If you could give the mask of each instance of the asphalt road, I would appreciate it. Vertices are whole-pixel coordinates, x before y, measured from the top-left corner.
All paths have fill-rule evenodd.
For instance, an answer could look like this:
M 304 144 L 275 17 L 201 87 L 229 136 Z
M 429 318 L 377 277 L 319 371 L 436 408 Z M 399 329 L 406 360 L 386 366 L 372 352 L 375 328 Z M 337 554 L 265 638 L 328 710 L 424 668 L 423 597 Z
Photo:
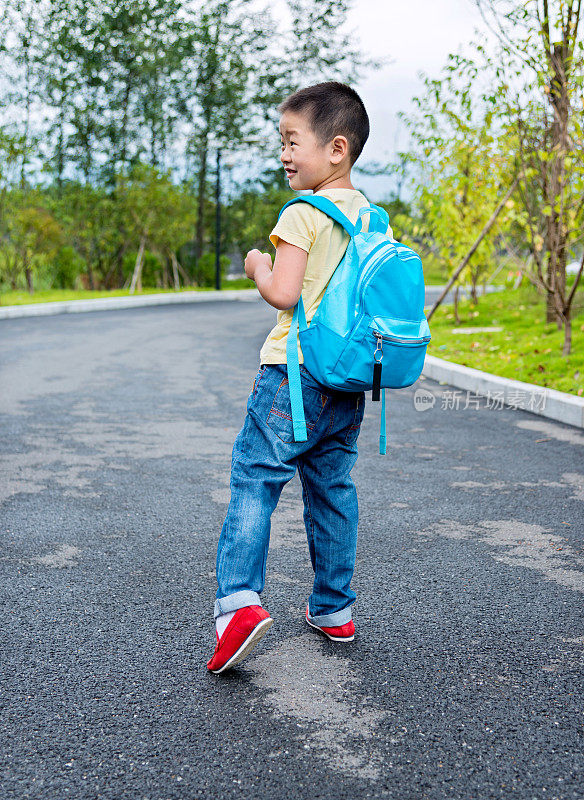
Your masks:
M 276 622 L 251 657 L 224 675 L 210 675 L 204 666 L 214 647 L 215 548 L 228 502 L 231 447 L 243 420 L 263 341 L 276 313 L 262 302 L 213 303 L 1 321 L 0 326 L 0 566 L 2 586 L 0 756 L 0 798 L 186 800 L 196 797 L 353 800 L 357 798 L 507 800 L 584 798 L 583 753 L 584 432 L 517 410 L 485 407 L 429 380 L 388 394 L 388 452 L 378 455 L 379 405 L 368 397 L 355 476 L 360 505 L 358 560 L 354 579 L 356 639 L 349 645 L 332 644 L 307 626 L 302 618 L 311 580 L 298 475 L 286 486 L 274 516 L 264 603 Z M 424 412 L 414 406 L 414 392 L 421 386 L 435 398 Z

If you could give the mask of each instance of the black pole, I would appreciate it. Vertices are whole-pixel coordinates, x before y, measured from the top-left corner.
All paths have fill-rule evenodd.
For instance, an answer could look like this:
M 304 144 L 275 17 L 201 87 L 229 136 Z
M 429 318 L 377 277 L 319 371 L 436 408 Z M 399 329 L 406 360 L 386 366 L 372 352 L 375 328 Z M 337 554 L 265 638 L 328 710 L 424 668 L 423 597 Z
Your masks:
M 220 148 L 217 148 L 216 163 L 216 230 L 215 255 L 216 277 L 216 289 L 221 290 L 220 260 L 221 238 L 221 218 L 220 195 L 220 158 L 221 152 Z

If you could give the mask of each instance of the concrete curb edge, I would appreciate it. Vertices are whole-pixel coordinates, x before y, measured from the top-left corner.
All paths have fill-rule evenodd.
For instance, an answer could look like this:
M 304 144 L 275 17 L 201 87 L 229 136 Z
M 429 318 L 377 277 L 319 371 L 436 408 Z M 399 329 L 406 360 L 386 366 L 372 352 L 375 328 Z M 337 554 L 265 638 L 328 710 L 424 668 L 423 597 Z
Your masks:
M 180 292 L 176 294 L 168 293 L 133 296 L 108 297 L 91 299 L 64 301 L 6 306 L 0 306 L 0 319 L 41 316 L 68 313 L 78 313 L 149 306 L 202 302 L 213 300 L 232 300 L 255 301 L 261 299 L 260 293 L 255 289 L 223 289 L 225 290 L 195 291 Z
M 422 373 L 427 378 L 484 396 L 496 394 L 503 399 L 505 405 L 523 410 L 576 427 L 584 428 L 584 398 L 533 384 L 506 378 L 444 360 L 434 356 L 426 355 L 424 366 Z M 531 405 L 521 405 L 521 396 L 527 394 L 531 396 Z
M 249 289 L 227 289 L 203 291 L 189 291 L 177 293 L 159 293 L 146 295 L 111 297 L 65 301 L 52 301 L 30 304 L 0 306 L 0 319 L 41 316 L 65 313 L 77 313 L 138 307 L 184 303 L 200 302 L 214 300 L 244 300 L 248 301 L 262 299 L 258 289 Z M 500 291 L 505 287 L 497 286 L 489 286 L 486 292 Z M 441 290 L 445 287 L 438 285 L 429 285 L 431 289 Z M 470 287 L 462 286 L 463 291 L 467 291 Z

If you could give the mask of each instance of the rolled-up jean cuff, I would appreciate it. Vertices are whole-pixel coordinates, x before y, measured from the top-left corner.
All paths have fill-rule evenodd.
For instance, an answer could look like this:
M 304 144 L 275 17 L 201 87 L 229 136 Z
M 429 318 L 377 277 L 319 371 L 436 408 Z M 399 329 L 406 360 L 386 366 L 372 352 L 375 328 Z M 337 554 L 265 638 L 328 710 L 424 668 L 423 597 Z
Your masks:
M 347 623 L 352 619 L 351 606 L 347 606 L 347 607 L 339 611 L 329 614 L 316 616 L 308 615 L 311 622 L 320 627 L 336 627 L 341 626 Z
M 261 605 L 260 597 L 257 593 L 251 590 L 242 590 L 216 600 L 214 607 L 214 618 L 216 619 L 219 615 L 240 609 L 241 608 L 252 605 Z

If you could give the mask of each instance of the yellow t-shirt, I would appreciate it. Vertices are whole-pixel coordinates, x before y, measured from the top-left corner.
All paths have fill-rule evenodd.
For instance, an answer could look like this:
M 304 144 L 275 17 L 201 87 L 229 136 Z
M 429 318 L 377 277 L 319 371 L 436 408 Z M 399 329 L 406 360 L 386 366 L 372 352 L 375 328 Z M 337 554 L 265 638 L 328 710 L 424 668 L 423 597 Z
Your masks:
M 311 320 L 319 305 L 331 276 L 340 262 L 348 245 L 350 237 L 343 228 L 324 213 L 307 203 L 294 203 L 283 212 L 269 237 L 275 248 L 279 238 L 308 252 L 307 265 L 302 287 L 302 296 L 307 322 Z M 260 351 L 260 364 L 287 364 L 286 340 L 294 312 L 292 308 L 278 311 L 276 324 L 267 337 Z M 361 208 L 369 205 L 369 201 L 360 191 L 344 188 L 329 188 L 314 193 L 332 200 L 352 223 L 356 222 Z M 363 230 L 368 230 L 369 215 L 363 215 Z M 299 341 L 298 343 L 299 363 L 304 361 Z M 389 236 L 394 235 L 388 225 Z

